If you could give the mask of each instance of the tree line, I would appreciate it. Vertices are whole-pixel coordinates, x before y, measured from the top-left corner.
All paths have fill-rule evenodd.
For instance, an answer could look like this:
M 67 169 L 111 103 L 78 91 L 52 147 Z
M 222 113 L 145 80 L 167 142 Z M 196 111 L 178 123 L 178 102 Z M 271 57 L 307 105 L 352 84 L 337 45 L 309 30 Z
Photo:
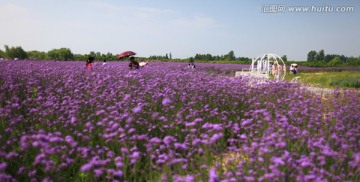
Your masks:
M 252 59 L 247 57 L 236 57 L 234 53 L 235 52 L 231 50 L 231 51 L 226 54 L 220 55 L 212 55 L 208 53 L 209 54 L 197 54 L 193 57 L 190 58 L 190 60 L 203 61 L 237 61 L 246 64 L 250 64 L 252 61 Z
M 160 55 L 153 55 L 149 56 L 148 60 L 149 59 L 154 60 L 172 60 L 172 56 L 171 51 L 168 55 L 167 52 L 164 56 Z
M 324 50 L 321 50 L 318 52 L 314 50 L 312 50 L 308 53 L 307 58 L 307 64 L 315 66 L 360 66 L 360 55 L 358 58 L 354 57 L 348 57 L 343 55 L 333 54 L 325 54 Z
M 231 62 L 233 61 L 239 63 L 246 64 L 250 64 L 252 63 L 252 59 L 247 57 L 236 57 L 233 50 L 232 52 L 232 50 L 226 54 L 222 55 L 214 55 L 214 56 L 210 54 L 197 54 L 193 57 L 191 57 L 192 60 L 205 61 L 222 61 Z M 288 56 L 284 55 L 281 57 L 283 61 L 288 62 L 287 57 Z
M 14 47 L 10 47 L 7 45 L 4 46 L 5 50 L 4 51 L 0 49 L 0 58 L 11 59 L 19 59 L 42 60 L 63 60 L 61 61 L 78 60 L 83 61 L 88 59 L 90 56 L 95 58 L 96 61 L 112 61 L 117 60 L 117 55 L 109 52 L 105 54 L 98 52 L 92 51 L 88 54 L 74 54 L 69 48 L 65 48 L 53 49 L 47 52 L 37 51 L 36 50 L 27 52 L 23 50 L 21 46 Z M 308 53 L 306 62 L 300 62 L 304 66 L 360 66 L 360 57 L 348 57 L 343 55 L 333 54 L 325 54 L 324 50 L 317 51 L 312 50 Z M 230 62 L 247 64 L 251 64 L 252 59 L 247 57 L 236 57 L 234 51 L 231 51 L 226 54 L 221 55 L 201 54 L 197 54 L 193 57 L 190 57 L 186 59 L 173 59 L 171 53 L 163 55 L 153 55 L 146 58 L 138 58 L 136 59 L 149 60 L 174 61 L 188 61 L 192 62 L 196 61 L 203 62 Z M 287 56 L 283 55 L 281 58 L 286 62 L 288 62 Z
M 102 60 L 110 61 L 115 60 L 117 59 L 117 55 L 113 55 L 112 53 L 102 54 L 100 52 L 96 52 L 92 51 L 88 54 L 74 54 L 69 48 L 65 48 L 53 49 L 47 52 L 37 51 L 36 50 L 27 52 L 23 50 L 21 46 L 14 47 L 10 47 L 7 45 L 5 45 L 5 51 L 0 50 L 0 58 L 11 59 L 20 59 L 41 60 L 59 60 L 63 61 L 76 60 L 87 60 L 91 55 L 91 57 L 95 57 L 96 60 L 99 60 L 104 61 Z
M 94 57 L 96 61 L 113 61 L 118 60 L 117 55 L 109 52 L 107 54 L 103 54 L 99 52 L 92 51 L 88 54 L 74 54 L 69 48 L 65 48 L 53 49 L 47 52 L 37 51 L 35 51 L 37 50 L 25 52 L 21 46 L 14 47 L 10 47 L 7 45 L 5 45 L 5 51 L 0 50 L 0 58 L 11 59 L 16 59 L 43 60 L 55 60 L 68 61 L 73 60 L 84 61 L 88 59 L 90 58 L 88 57 Z M 172 56 L 170 52 L 164 56 L 151 56 L 148 58 L 139 58 L 137 59 L 163 60 L 172 60 Z
M 53 49 L 47 52 L 37 51 L 36 50 L 27 52 L 23 50 L 21 46 L 15 47 L 10 47 L 5 44 L 5 51 L 0 50 L 0 58 L 13 59 L 19 59 L 42 60 L 60 60 L 64 61 L 75 60 L 87 60 L 90 56 L 95 58 L 95 60 L 102 61 L 104 60 L 109 61 L 117 60 L 117 55 L 113 55 L 112 53 L 103 54 L 99 52 L 92 51 L 88 54 L 74 54 L 69 48 L 65 48 Z M 188 60 L 197 61 L 239 61 L 243 63 L 251 63 L 251 58 L 243 57 L 235 57 L 234 51 L 230 51 L 228 54 L 220 55 L 216 55 L 214 56 L 210 54 L 197 54 L 193 57 L 185 59 L 176 60 L 178 61 L 190 61 Z M 172 57 L 171 53 L 167 53 L 164 55 L 152 55 L 147 58 L 141 58 L 139 59 L 148 60 L 174 61 L 176 61 Z

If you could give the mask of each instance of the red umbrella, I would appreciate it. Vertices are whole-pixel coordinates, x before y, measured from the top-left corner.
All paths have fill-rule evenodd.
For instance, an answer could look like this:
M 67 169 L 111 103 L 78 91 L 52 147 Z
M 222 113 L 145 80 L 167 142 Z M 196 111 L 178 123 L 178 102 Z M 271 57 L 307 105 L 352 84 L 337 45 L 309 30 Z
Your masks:
M 121 58 L 131 56 L 137 54 L 135 52 L 131 51 L 126 51 L 124 52 L 120 54 L 119 54 L 117 58 Z

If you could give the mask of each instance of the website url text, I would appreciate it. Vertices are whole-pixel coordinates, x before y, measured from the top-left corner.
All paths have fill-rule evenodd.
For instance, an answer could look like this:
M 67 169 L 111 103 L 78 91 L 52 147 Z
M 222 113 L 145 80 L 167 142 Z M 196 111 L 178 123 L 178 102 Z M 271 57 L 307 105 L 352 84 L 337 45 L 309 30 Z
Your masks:
M 261 11 L 264 13 L 279 13 L 292 12 L 297 13 L 295 12 L 301 13 L 299 12 L 320 13 L 324 12 L 327 13 L 345 13 L 354 12 L 354 7 L 352 6 L 330 6 L 326 5 L 318 6 L 313 5 L 309 6 L 288 6 L 281 4 L 264 4 L 266 5 L 262 5 L 262 7 Z

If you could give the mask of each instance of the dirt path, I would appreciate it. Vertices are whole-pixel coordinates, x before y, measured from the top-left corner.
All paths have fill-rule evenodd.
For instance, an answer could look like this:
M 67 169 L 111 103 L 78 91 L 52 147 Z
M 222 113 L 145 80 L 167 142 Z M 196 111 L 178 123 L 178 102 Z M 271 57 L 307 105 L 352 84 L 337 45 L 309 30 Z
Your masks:
M 321 93 L 325 93 L 327 94 L 332 92 L 333 90 L 334 89 L 324 88 L 312 86 L 303 86 L 300 88 L 305 88 L 314 93 L 321 94 Z

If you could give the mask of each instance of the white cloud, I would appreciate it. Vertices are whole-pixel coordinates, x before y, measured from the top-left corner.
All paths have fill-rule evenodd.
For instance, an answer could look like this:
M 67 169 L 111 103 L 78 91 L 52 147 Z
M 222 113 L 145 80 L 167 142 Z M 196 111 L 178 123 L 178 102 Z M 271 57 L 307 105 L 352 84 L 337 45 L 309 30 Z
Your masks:
M 101 2 L 92 2 L 88 4 L 91 6 L 96 7 L 97 10 L 101 9 L 108 13 L 115 15 L 126 15 L 129 17 L 149 18 L 151 18 L 155 16 L 161 16 L 171 13 L 176 12 L 170 9 L 163 9 L 151 7 L 146 7 L 130 6 L 124 5 L 126 6 L 119 5 L 115 5 L 107 3 Z
M 161 16 L 167 14 L 172 13 L 175 11 L 168 9 L 161 9 L 150 7 L 141 7 L 139 8 L 135 8 L 135 13 L 141 17 L 145 18 L 149 18 L 154 16 L 161 15 Z
M 212 27 L 216 25 L 216 23 L 214 19 L 210 17 L 202 16 L 193 16 L 195 17 L 187 18 L 180 18 L 173 21 L 174 25 L 177 26 L 183 27 L 196 28 L 200 28 L 200 29 Z

